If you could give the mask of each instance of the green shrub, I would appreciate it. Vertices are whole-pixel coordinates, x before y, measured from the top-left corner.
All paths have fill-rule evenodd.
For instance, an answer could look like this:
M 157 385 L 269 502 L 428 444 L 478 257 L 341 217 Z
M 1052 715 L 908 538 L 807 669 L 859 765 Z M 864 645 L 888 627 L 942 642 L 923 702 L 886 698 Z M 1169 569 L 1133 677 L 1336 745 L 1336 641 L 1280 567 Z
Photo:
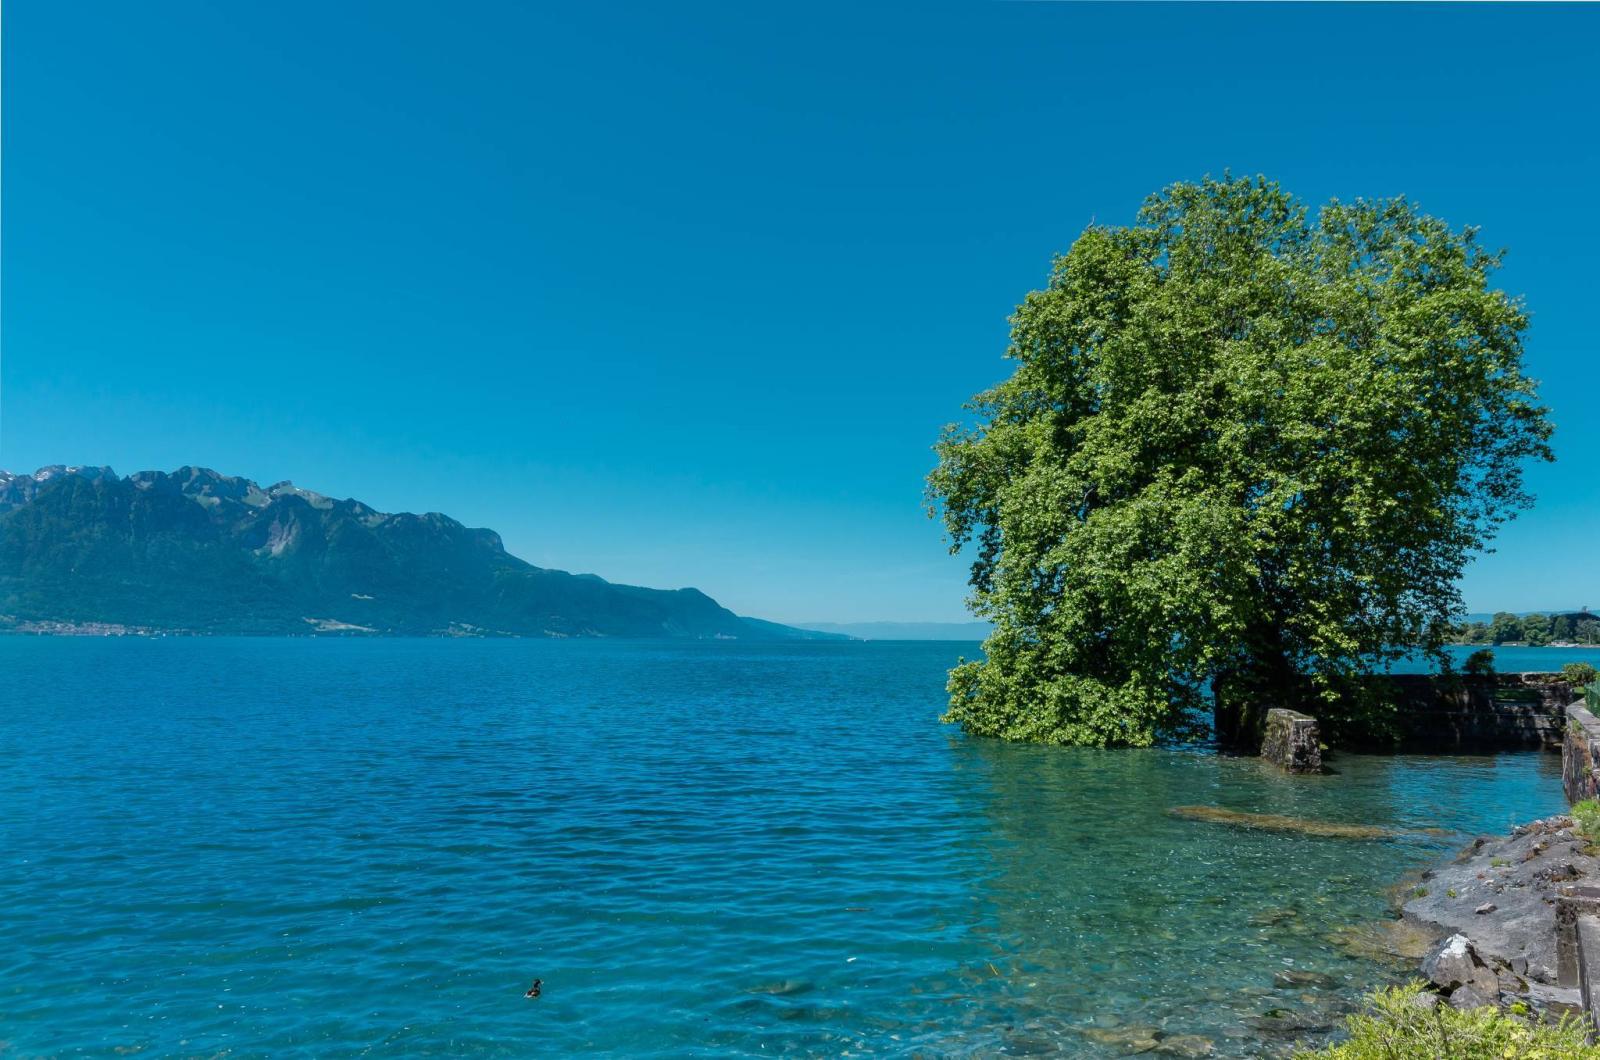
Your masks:
M 1494 663 L 1494 656 L 1492 650 L 1486 648 L 1473 651 L 1462 663 L 1462 672 L 1469 675 L 1489 676 L 1495 674 Z
M 1586 686 L 1596 681 L 1600 676 L 1600 672 L 1591 664 L 1584 662 L 1574 662 L 1563 665 L 1561 675 L 1566 683 L 1575 687 Z
M 1570 814 L 1576 823 L 1578 831 L 1591 840 L 1600 839 L 1600 800 L 1592 798 L 1580 801 L 1571 808 Z
M 1368 998 L 1367 1011 L 1349 1018 L 1347 1025 L 1351 1038 L 1318 1051 L 1297 1053 L 1304 1060 L 1394 1060 L 1398 1058 L 1439 1058 L 1449 1060 L 1600 1060 L 1600 1048 L 1587 1044 L 1584 1024 L 1579 1017 L 1567 1016 L 1558 1023 L 1533 1024 L 1500 1011 L 1492 1006 L 1462 1011 L 1443 1004 L 1428 1009 L 1417 1000 L 1423 989 L 1421 983 L 1379 991 Z

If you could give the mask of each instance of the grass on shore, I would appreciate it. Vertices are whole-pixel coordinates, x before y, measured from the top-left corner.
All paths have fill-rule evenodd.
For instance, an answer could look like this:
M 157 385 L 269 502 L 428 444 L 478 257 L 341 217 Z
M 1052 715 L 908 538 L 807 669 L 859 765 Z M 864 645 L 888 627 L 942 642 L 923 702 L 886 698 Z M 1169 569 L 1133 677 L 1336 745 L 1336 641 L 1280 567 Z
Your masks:
M 1377 991 L 1368 998 L 1367 1010 L 1346 1021 L 1351 1038 L 1319 1050 L 1299 1053 L 1296 1060 L 1399 1060 L 1403 1058 L 1429 1058 L 1433 1060 L 1600 1060 L 1600 1048 L 1587 1042 L 1587 1024 L 1579 1017 L 1567 1016 L 1555 1023 L 1532 1023 L 1491 1006 L 1458 1011 L 1446 1003 L 1425 1005 L 1423 985 L 1419 983 Z
M 1581 834 L 1592 843 L 1600 840 L 1600 801 L 1590 798 L 1581 801 L 1572 806 L 1569 812 Z

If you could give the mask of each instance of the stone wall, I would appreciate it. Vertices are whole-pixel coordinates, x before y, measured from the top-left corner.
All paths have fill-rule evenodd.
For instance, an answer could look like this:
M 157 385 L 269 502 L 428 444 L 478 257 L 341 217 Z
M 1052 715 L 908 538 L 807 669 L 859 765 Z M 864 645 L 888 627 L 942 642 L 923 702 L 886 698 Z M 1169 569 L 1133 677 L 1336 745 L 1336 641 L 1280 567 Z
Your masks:
M 1581 917 L 1577 925 L 1578 983 L 1583 1011 L 1588 1015 L 1591 1025 L 1596 1025 L 1600 1009 L 1600 959 L 1600 924 L 1600 920 L 1593 916 Z
M 1600 887 L 1590 884 L 1561 886 L 1555 905 L 1558 981 L 1562 987 L 1576 986 L 1580 992 L 1582 1009 L 1596 1026 L 1600 1026 L 1600 914 Z M 1595 797 L 1600 790 L 1600 720 L 1580 701 L 1566 706 L 1562 746 L 1564 794 L 1570 804 Z
M 1566 708 L 1567 725 L 1564 732 L 1563 751 L 1563 777 L 1565 793 L 1569 804 L 1600 795 L 1600 774 L 1596 771 L 1600 763 L 1600 720 L 1581 703 L 1573 703 Z
M 1421 674 L 1395 674 L 1375 676 L 1368 680 L 1397 707 L 1389 732 L 1381 724 L 1366 728 L 1348 725 L 1334 735 L 1338 745 L 1353 748 L 1385 748 L 1420 753 L 1480 752 L 1519 749 L 1561 750 L 1563 744 L 1567 705 L 1576 696 L 1571 686 L 1550 672 L 1442 676 Z

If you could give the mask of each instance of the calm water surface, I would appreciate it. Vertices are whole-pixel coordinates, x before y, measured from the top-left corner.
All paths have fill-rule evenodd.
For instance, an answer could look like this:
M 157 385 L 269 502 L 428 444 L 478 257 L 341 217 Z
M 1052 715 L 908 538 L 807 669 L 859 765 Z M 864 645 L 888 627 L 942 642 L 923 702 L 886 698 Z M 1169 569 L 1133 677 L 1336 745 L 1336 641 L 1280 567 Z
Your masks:
M 1400 873 L 1453 851 L 1465 833 L 1497 830 L 1562 808 L 1555 757 L 1338 758 L 1336 776 L 1290 780 L 1247 761 L 1192 751 L 1078 752 L 971 741 L 937 722 L 945 669 L 969 646 L 931 643 L 819 644 L 24 638 L 0 638 L 0 1035 L 14 1055 L 484 1055 L 653 1054 L 1100 1055 L 1091 1029 L 1143 1024 L 1214 1039 L 1219 1055 L 1271 1052 L 1242 1022 L 1271 1008 L 1324 1014 L 1386 974 L 1329 944 L 1330 930 L 1386 913 L 1384 891 Z M 1394 826 L 1402 836 L 1361 842 L 1244 832 L 1167 815 L 1186 803 Z M 1331 988 L 1275 990 L 1272 974 L 1288 967 L 1330 974 Z M 521 997 L 534 976 L 546 983 L 540 1001 Z

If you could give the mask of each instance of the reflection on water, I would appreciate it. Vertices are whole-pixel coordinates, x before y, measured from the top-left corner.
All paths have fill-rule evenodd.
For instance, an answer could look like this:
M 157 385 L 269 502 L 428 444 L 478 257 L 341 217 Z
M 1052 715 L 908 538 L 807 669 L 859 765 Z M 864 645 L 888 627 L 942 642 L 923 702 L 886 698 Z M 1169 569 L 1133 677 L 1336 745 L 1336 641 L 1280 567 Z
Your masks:
M 1334 1021 L 1385 969 L 1340 951 L 1329 938 L 1386 912 L 1384 892 L 1399 874 L 1454 849 L 1462 832 L 1494 831 L 1560 808 L 1558 762 L 1538 755 L 1443 759 L 1338 757 L 1335 776 L 1289 779 L 1248 760 L 1185 751 L 1085 752 L 971 741 L 938 724 L 944 671 L 966 646 L 943 644 L 701 644 L 303 640 L 0 640 L 10 702 L 0 714 L 0 906 L 0 1035 L 20 1053 L 372 1052 L 382 1056 L 745 1053 L 1114 1055 L 1154 1043 L 1171 1055 L 1254 1054 Z M 1385 827 L 1393 838 L 1354 840 L 1242 829 L 1169 815 L 1185 804 Z M 545 981 L 537 1002 L 521 996 L 535 976 Z

